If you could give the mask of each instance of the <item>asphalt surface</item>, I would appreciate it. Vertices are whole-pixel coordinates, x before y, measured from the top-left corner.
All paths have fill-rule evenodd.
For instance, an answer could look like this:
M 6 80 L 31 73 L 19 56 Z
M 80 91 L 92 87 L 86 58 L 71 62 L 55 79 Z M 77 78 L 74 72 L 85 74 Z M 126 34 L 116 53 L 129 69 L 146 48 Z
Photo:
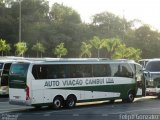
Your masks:
M 146 97 L 135 99 L 136 100 L 132 103 L 122 103 L 121 100 L 118 100 L 114 103 L 110 103 L 106 101 L 105 102 L 83 103 L 77 104 L 77 106 L 73 109 L 68 109 L 54 110 L 47 107 L 44 107 L 38 110 L 33 108 L 34 107 L 22 106 L 10 105 L 8 102 L 8 98 L 1 98 L 0 96 L 0 119 L 3 120 L 160 120 L 160 99 L 159 99 L 155 97 Z

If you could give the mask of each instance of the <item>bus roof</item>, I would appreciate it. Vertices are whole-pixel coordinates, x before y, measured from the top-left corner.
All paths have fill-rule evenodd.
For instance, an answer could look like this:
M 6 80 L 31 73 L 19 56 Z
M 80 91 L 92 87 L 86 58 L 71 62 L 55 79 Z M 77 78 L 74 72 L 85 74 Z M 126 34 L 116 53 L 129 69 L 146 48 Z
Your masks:
M 148 61 L 152 59 L 142 59 L 140 61 L 139 59 L 139 63 L 141 61 Z
M 2 59 L 0 59 L 0 62 L 5 63 L 10 63 L 16 61 L 14 60 Z
M 25 62 L 29 63 L 38 64 L 42 63 L 40 64 L 45 64 L 50 63 L 48 64 L 56 63 L 54 64 L 58 63 L 62 63 L 65 64 L 73 62 L 74 63 L 87 63 L 85 64 L 90 63 L 136 63 L 135 61 L 131 60 L 113 60 L 105 58 L 26 58 L 23 60 L 19 60 L 14 62 L 20 62 L 24 63 L 22 62 L 27 63 Z

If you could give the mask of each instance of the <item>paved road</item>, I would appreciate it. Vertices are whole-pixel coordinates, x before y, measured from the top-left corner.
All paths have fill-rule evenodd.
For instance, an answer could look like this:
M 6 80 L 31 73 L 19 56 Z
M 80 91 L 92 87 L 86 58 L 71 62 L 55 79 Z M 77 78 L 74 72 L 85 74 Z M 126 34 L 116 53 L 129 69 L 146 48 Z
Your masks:
M 8 101 L 8 95 L 0 95 L 0 102 L 4 102 Z
M 159 99 L 152 97 L 145 97 L 140 99 L 136 99 L 133 103 L 123 103 L 120 101 L 116 101 L 116 102 L 112 104 L 107 102 L 92 103 L 84 104 L 78 104 L 77 108 L 71 109 L 53 110 L 45 107 L 39 110 L 37 110 L 31 107 L 21 106 L 9 105 L 7 101 L 0 102 L 0 119 L 4 120 L 8 120 L 12 119 L 17 120 L 160 120 L 160 99 Z

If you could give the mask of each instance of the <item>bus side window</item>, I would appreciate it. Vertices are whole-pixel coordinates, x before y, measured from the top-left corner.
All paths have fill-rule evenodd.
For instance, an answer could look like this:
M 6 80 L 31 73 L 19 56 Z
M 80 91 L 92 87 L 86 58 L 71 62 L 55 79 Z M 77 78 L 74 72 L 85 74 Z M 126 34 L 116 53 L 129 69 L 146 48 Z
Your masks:
M 33 66 L 32 73 L 35 79 L 47 79 L 47 66 L 46 65 L 35 65 L 35 66 Z M 34 67 L 36 67 L 34 68 Z
M 103 73 L 104 71 L 103 75 L 109 77 L 111 76 L 111 69 L 109 64 L 105 64 L 107 65 L 104 65 L 104 70 Z
M 41 79 L 47 79 L 47 66 L 46 65 L 42 65 L 40 68 L 40 76 L 39 74 L 40 78 Z
M 116 70 L 116 67 L 114 67 L 116 71 L 117 70 L 114 75 L 116 77 L 120 77 L 121 75 L 121 66 L 119 64 Z
M 65 68 L 67 66 L 63 65 L 57 65 L 58 77 L 59 78 L 66 78 L 66 75 Z
M 92 72 L 91 74 L 92 70 L 92 65 L 90 64 L 86 64 L 88 65 L 81 65 L 83 66 L 82 71 L 83 77 L 92 77 Z
M 11 64 L 12 63 L 6 63 L 4 66 L 4 68 L 2 74 L 1 81 L 1 85 L 7 86 L 8 84 L 9 75 L 9 71 Z
M 129 72 L 125 66 L 122 66 L 122 70 L 121 75 L 123 77 L 128 77 L 129 76 Z
M 117 65 L 114 65 L 114 72 L 115 70 L 114 76 L 117 77 L 133 77 L 133 73 L 131 69 L 132 68 L 130 68 L 125 64 L 119 65 L 121 64 Z
M 38 76 L 37 66 L 33 66 L 32 70 L 32 74 L 35 79 L 36 79 L 40 78 Z
M 55 67 L 56 69 L 55 65 L 47 65 L 47 79 L 54 79 L 58 77 L 55 75 Z
M 122 66 L 122 77 L 133 77 L 133 73 L 130 67 L 125 64 L 123 65 Z
M 68 74 L 70 79 L 71 78 L 76 78 L 76 65 L 72 64 L 67 66 L 70 66 L 68 68 L 69 70 Z
M 4 66 L 3 74 L 7 74 L 8 76 L 10 68 L 11 67 L 11 63 L 6 63 Z
M 111 76 L 111 72 L 110 65 L 106 64 L 96 64 L 98 65 L 93 65 L 93 76 L 96 77 L 107 77 Z

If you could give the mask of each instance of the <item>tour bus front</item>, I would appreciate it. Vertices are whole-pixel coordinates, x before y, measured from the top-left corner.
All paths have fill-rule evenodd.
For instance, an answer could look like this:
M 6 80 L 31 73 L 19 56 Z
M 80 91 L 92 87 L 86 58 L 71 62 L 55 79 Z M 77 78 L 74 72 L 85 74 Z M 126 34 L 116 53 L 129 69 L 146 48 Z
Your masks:
M 10 70 L 9 85 L 9 102 L 10 104 L 25 105 L 30 105 L 30 96 L 29 91 L 30 93 L 29 85 L 27 83 L 27 77 L 29 65 L 29 63 L 25 63 L 17 62 L 18 63 L 13 63 Z
M 147 78 L 146 76 L 146 95 L 158 95 L 159 97 L 160 93 L 160 73 L 152 72 L 147 73 L 149 74 Z
M 158 95 L 159 97 L 160 93 L 160 59 L 152 59 L 154 60 L 150 60 L 146 66 L 146 68 L 144 72 L 144 74 L 146 81 L 146 95 Z

